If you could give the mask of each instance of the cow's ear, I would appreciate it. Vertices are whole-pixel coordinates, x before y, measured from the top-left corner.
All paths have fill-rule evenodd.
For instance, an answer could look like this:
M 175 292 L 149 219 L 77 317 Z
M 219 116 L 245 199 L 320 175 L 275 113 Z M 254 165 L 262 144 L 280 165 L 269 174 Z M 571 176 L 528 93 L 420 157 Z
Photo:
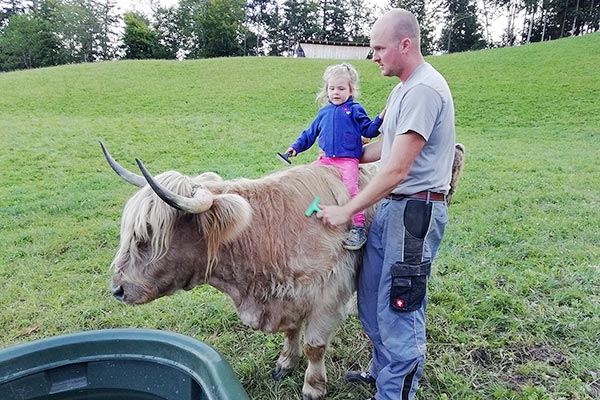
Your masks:
M 232 240 L 248 227 L 252 218 L 252 209 L 247 200 L 240 196 L 235 194 L 221 194 L 214 197 L 213 205 L 203 216 L 201 226 L 202 231 L 208 238 L 210 243 L 217 245 Z

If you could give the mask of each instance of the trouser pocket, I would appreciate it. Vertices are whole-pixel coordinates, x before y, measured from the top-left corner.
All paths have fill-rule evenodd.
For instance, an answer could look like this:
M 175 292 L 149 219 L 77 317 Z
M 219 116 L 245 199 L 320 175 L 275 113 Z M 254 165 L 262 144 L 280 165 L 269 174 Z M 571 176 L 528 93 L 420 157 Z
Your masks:
M 416 265 L 411 265 L 401 262 L 397 262 L 391 267 L 392 281 L 392 285 L 390 295 L 390 305 L 393 310 L 404 312 L 411 312 L 421 308 L 427 292 L 427 280 L 431 270 L 431 262 L 427 262 Z

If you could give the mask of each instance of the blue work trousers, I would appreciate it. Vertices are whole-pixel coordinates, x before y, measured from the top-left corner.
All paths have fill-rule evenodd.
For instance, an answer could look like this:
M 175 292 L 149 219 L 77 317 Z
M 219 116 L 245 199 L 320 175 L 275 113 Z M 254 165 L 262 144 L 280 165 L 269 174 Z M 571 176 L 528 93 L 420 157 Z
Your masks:
M 370 373 L 376 379 L 377 391 L 376 400 L 413 400 L 423 371 L 426 350 L 425 313 L 427 302 L 427 284 L 430 276 L 431 266 L 442 239 L 448 218 L 446 202 L 405 198 L 400 200 L 382 199 L 370 228 L 358 282 L 358 307 L 360 320 L 373 345 L 373 358 Z

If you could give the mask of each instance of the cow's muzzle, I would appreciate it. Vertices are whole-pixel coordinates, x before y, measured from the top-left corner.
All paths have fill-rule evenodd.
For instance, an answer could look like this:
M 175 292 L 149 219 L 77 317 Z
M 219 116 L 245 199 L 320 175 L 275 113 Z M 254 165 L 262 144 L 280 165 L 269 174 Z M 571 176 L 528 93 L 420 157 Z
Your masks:
M 122 286 L 112 287 L 111 290 L 112 294 L 117 300 L 125 302 L 125 294 L 124 290 Z
M 127 304 L 144 304 L 149 302 L 156 298 L 156 295 L 150 292 L 144 290 L 141 286 L 125 281 L 121 281 L 119 282 L 113 282 L 110 286 L 110 290 L 115 299 L 116 299 Z

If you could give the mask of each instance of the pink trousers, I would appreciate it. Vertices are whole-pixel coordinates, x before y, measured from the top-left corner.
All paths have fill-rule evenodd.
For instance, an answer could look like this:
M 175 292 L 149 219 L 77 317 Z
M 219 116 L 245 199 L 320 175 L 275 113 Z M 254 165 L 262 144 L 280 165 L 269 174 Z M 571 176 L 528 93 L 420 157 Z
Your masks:
M 359 167 L 358 169 L 359 160 L 354 158 L 337 158 L 321 156 L 312 163 L 318 165 L 330 165 L 336 167 L 340 173 L 343 182 L 352 198 L 358 194 L 359 188 Z M 358 226 L 364 226 L 365 222 L 365 215 L 364 211 L 358 211 L 353 217 L 353 225 Z

